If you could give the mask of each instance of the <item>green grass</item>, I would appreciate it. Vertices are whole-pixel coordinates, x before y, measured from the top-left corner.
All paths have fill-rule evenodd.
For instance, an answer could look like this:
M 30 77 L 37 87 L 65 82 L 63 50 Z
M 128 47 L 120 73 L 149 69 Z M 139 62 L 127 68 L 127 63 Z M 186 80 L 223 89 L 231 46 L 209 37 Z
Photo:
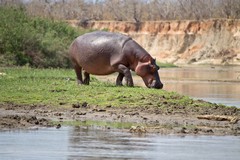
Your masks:
M 54 125 L 55 123 L 55 125 L 60 123 L 61 125 L 70 126 L 99 126 L 108 128 L 109 127 L 121 129 L 130 129 L 132 125 L 133 126 L 137 124 L 133 123 L 125 122 L 114 122 L 98 121 L 89 120 L 85 121 L 69 121 L 57 122 L 59 121 L 53 122 Z M 143 125 L 142 123 L 141 125 Z
M 146 106 L 155 106 L 164 108 L 169 111 L 174 110 L 174 107 L 185 106 L 183 107 L 200 106 L 207 106 L 211 105 L 211 103 L 194 101 L 190 98 L 186 96 L 183 96 L 173 92 L 168 92 L 163 90 L 151 89 L 144 87 L 118 87 L 113 84 L 99 81 L 95 78 L 91 79 L 90 85 L 76 85 L 74 69 L 35 69 L 27 67 L 23 67 L 19 68 L 0 68 L 0 103 L 32 104 L 44 104 L 54 106 L 62 106 L 69 107 L 73 104 L 86 102 L 91 105 L 105 106 L 110 105 L 118 107 L 119 106 L 126 106 L 130 107 L 139 106 L 145 107 Z
M 156 62 L 159 67 L 162 68 L 172 68 L 179 67 L 171 63 L 166 63 Z

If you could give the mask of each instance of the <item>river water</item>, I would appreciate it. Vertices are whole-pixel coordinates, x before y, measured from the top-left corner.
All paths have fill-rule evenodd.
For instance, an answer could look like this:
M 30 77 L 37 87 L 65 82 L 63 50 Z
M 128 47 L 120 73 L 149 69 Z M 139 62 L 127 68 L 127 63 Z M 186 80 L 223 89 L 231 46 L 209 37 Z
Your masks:
M 59 129 L 51 128 L 47 128 L 36 130 L 5 131 L 0 133 L 0 160 L 64 160 L 101 159 L 135 159 L 158 160 L 160 159 L 175 160 L 239 160 L 240 154 L 240 137 L 224 136 L 189 136 L 161 135 L 163 136 L 149 134 L 145 135 L 132 134 L 118 130 L 112 130 L 93 127 L 63 127 Z
M 160 74 L 162 78 L 163 83 L 165 84 L 164 89 L 170 91 L 174 91 L 186 95 L 190 96 L 197 99 L 202 99 L 211 102 L 224 104 L 229 106 L 233 106 L 240 107 L 240 67 L 232 66 L 225 67 L 219 66 L 212 67 L 208 66 L 202 67 L 192 67 L 176 68 L 164 69 L 160 70 Z

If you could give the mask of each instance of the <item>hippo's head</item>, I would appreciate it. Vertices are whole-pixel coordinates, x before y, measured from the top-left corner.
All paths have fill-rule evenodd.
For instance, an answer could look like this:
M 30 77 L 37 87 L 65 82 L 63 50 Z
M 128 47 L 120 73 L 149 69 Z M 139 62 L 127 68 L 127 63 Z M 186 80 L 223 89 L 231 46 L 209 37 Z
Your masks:
M 143 62 L 139 62 L 135 70 L 136 74 L 140 76 L 143 80 L 146 86 L 150 88 L 162 89 L 163 87 L 163 85 L 160 80 L 159 73 L 158 75 L 159 66 L 156 65 L 156 60 L 154 59 L 150 60 L 152 61 L 141 63 Z

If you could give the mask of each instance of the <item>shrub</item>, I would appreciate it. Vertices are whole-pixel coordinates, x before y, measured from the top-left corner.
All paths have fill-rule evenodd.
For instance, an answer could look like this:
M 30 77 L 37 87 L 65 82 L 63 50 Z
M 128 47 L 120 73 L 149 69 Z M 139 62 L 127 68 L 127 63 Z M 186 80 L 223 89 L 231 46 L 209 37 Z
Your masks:
M 27 15 L 24 8 L 4 7 L 0 7 L 0 65 L 4 66 L 7 65 L 28 65 L 36 67 L 69 67 L 70 63 L 68 57 L 68 49 L 73 39 L 87 31 L 83 30 L 78 30 L 69 26 L 69 25 L 63 22 L 55 21 L 48 19 L 44 19 L 35 17 L 31 17 Z

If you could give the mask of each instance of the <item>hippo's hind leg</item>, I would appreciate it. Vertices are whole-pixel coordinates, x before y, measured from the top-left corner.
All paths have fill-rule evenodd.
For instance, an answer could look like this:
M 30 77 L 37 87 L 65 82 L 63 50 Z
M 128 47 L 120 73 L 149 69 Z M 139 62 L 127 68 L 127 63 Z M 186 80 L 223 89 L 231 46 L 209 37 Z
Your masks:
M 84 71 L 84 79 L 83 84 L 89 85 L 90 79 L 90 74 L 88 72 Z
M 73 63 L 75 72 L 77 76 L 77 83 L 79 84 L 83 84 L 82 77 L 82 67 L 75 63 Z
M 118 86 L 122 86 L 123 84 L 122 83 L 123 77 L 124 79 L 124 74 L 123 73 L 119 73 L 117 78 L 116 81 L 116 85 Z
M 132 88 L 133 84 L 134 86 L 132 76 L 130 71 L 129 68 L 128 68 L 125 66 L 121 64 L 119 66 L 118 64 L 118 69 L 119 73 L 123 74 L 126 80 L 126 82 L 127 86 L 131 86 Z M 117 81 L 119 78 L 119 80 L 123 78 L 122 75 L 118 75 Z
M 84 79 L 83 81 L 82 74 L 82 69 L 83 71 L 82 67 L 76 64 L 74 66 L 75 73 L 76 71 L 77 79 L 77 83 L 80 84 L 84 84 L 89 85 L 90 79 L 90 77 L 89 72 L 88 74 L 85 70 L 84 73 Z

